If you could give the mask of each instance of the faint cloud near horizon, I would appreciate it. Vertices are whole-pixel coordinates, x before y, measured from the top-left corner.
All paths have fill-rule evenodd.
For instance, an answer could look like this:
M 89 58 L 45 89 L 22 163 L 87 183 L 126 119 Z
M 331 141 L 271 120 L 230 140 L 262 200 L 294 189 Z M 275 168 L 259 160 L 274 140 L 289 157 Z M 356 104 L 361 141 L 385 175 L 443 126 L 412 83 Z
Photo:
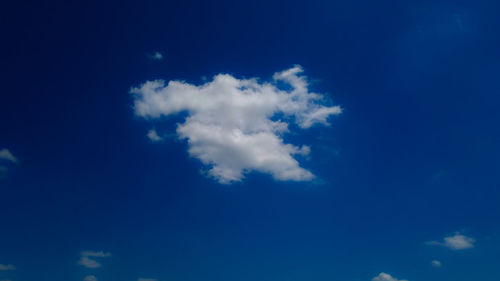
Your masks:
M 301 66 L 297 65 L 292 68 L 274 74 L 272 82 L 262 82 L 258 78 L 240 79 L 228 74 L 218 74 L 210 81 L 198 86 L 182 81 L 168 81 L 160 80 L 148 81 L 130 91 L 133 96 L 135 114 L 149 120 L 186 112 L 188 116 L 183 123 L 177 124 L 177 138 L 187 140 L 189 156 L 199 159 L 206 167 L 206 174 L 215 179 L 220 183 L 227 184 L 243 180 L 246 174 L 253 171 L 269 174 L 276 180 L 309 181 L 316 177 L 311 172 L 301 166 L 296 157 L 309 155 L 310 149 L 307 145 L 298 146 L 284 142 L 283 135 L 290 132 L 289 125 L 294 122 L 298 128 L 305 130 L 317 124 L 329 126 L 328 117 L 342 113 L 341 106 L 325 105 L 326 96 L 309 91 L 307 78 L 300 74 L 304 71 Z M 161 141 L 162 137 L 154 130 L 150 130 L 147 137 L 152 141 Z

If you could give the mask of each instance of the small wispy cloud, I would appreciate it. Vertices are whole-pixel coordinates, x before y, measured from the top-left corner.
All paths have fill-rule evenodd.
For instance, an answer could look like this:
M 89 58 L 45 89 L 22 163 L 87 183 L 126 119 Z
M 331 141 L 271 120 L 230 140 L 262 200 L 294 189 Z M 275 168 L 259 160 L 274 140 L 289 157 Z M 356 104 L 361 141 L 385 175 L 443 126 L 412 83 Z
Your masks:
M 164 140 L 164 138 L 158 135 L 157 131 L 154 129 L 152 129 L 148 131 L 147 136 L 152 142 L 160 142 Z
M 112 253 L 100 251 L 82 251 L 81 254 L 81 256 L 94 257 L 110 257 Z
M 1 179 L 5 178 L 9 170 L 9 164 L 19 164 L 19 160 L 10 152 L 10 150 L 3 148 L 4 149 L 0 149 L 0 179 Z
M 81 257 L 79 261 L 78 260 L 78 264 L 83 266 L 87 268 L 98 268 L 102 266 L 99 262 L 93 259 L 91 259 L 87 257 Z
M 7 271 L 16 270 L 16 267 L 14 265 L 10 264 L 4 265 L 5 264 L 0 264 L 0 271 Z
M 398 279 L 393 277 L 389 274 L 382 272 L 377 276 L 372 279 L 372 281 L 407 281 L 409 280 Z
M 0 149 L 0 159 L 6 160 L 16 164 L 20 163 L 19 162 L 19 161 L 9 150 L 4 148 L 5 149 Z
M 437 260 L 433 260 L 432 262 L 431 260 L 431 265 L 436 268 L 440 268 L 442 266 L 441 262 Z
M 94 258 L 103 258 L 110 257 L 112 253 L 100 251 L 82 251 L 80 254 L 80 258 L 78 262 L 78 264 L 87 268 L 98 268 L 102 266 L 103 265 Z
M 156 52 L 150 55 L 149 56 L 150 59 L 155 60 L 162 60 L 163 58 L 163 54 L 160 52 Z
M 150 278 L 139 278 L 138 281 L 158 281 L 158 279 Z
M 460 232 L 456 232 L 454 235 L 445 237 L 442 242 L 438 241 L 431 241 L 426 243 L 429 245 L 437 245 L 446 247 L 452 250 L 464 250 L 474 248 L 474 244 L 476 241 L 474 238 L 468 237 L 459 233 Z

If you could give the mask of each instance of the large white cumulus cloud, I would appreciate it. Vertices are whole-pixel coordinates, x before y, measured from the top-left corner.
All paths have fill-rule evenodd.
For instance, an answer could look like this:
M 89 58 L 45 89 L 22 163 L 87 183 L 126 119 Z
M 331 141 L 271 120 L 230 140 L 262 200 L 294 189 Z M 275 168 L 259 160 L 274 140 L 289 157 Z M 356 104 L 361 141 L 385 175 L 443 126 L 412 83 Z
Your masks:
M 288 131 L 289 122 L 295 122 L 301 129 L 306 129 L 317 123 L 327 125 L 329 116 L 342 113 L 340 106 L 324 106 L 324 96 L 309 91 L 306 77 L 299 75 L 303 70 L 299 65 L 275 74 L 272 82 L 261 82 L 257 79 L 239 79 L 227 74 L 218 74 L 212 81 L 199 86 L 180 81 L 170 81 L 166 84 L 163 80 L 148 81 L 136 88 L 131 89 L 135 102 L 134 106 L 136 115 L 146 118 L 157 118 L 187 111 L 188 115 L 183 124 L 178 124 L 177 131 L 179 138 L 187 140 L 190 155 L 199 159 L 209 167 L 208 173 L 222 183 L 229 183 L 241 180 L 246 172 L 255 171 L 270 174 L 277 180 L 305 181 L 314 178 L 313 174 L 300 166 L 294 155 L 309 153 L 309 146 L 298 146 L 284 143 L 282 135 Z M 282 83 L 288 89 L 279 88 L 277 83 Z

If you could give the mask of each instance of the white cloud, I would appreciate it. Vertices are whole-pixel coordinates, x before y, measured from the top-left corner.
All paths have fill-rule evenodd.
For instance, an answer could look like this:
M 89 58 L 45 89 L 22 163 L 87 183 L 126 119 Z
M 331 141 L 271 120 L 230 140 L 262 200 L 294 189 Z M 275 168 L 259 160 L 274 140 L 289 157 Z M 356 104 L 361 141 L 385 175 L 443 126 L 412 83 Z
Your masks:
M 155 129 L 152 129 L 148 131 L 147 136 L 151 141 L 156 142 L 160 142 L 164 140 L 162 136 L 161 138 L 156 131 Z
M 93 259 L 91 259 L 85 256 L 82 256 L 78 262 L 78 264 L 88 268 L 98 268 L 102 266 L 100 263 Z
M 0 264 L 0 271 L 7 271 L 14 270 L 17 268 L 14 265 L 10 264 L 6 265 L 2 264 Z
M 157 279 L 151 278 L 139 278 L 138 281 L 157 281 Z
M 162 53 L 158 52 L 156 52 L 148 57 L 152 58 L 150 59 L 157 60 L 162 60 L 163 58 L 163 57 Z
M 458 233 L 457 233 L 453 236 L 445 237 L 444 240 L 444 246 L 445 246 L 453 250 L 460 250 L 469 249 L 474 247 L 475 239 L 470 237 L 467 237 Z
M 436 268 L 440 268 L 442 266 L 441 262 L 437 260 L 433 260 L 431 263 L 432 266 Z
M 85 277 L 84 280 L 85 281 L 97 281 L 98 279 L 93 275 L 89 275 Z
M 386 273 L 382 272 L 377 276 L 372 279 L 372 281 L 409 281 L 407 280 L 402 280 L 395 278 L 390 275 Z
M 18 159 L 7 149 L 6 150 L 5 148 L 0 150 L 0 159 L 1 159 L 7 160 L 13 163 L 19 163 Z
M 199 86 L 180 81 L 171 81 L 167 84 L 162 80 L 148 81 L 137 88 L 130 89 L 135 101 L 134 107 L 136 115 L 146 118 L 157 118 L 187 112 L 188 116 L 183 124 L 178 124 L 177 133 L 180 139 L 186 139 L 189 146 L 189 154 L 208 166 L 208 174 L 222 183 L 229 183 L 242 180 L 247 172 L 254 171 L 270 174 L 277 180 L 307 181 L 315 178 L 313 174 L 300 166 L 294 155 L 309 153 L 309 147 L 304 146 L 300 147 L 284 143 L 282 135 L 289 131 L 289 123 L 293 122 L 304 130 L 316 124 L 328 125 L 328 116 L 340 114 L 342 109 L 338 106 L 324 106 L 324 96 L 309 91 L 306 77 L 298 75 L 303 71 L 299 65 L 290 69 L 274 74 L 272 82 L 261 82 L 257 79 L 239 79 L 227 74 L 219 74 L 211 81 Z M 281 89 L 277 86 L 279 82 L 288 84 L 292 89 Z
M 95 258 L 103 258 L 110 257 L 112 253 L 100 251 L 83 251 L 80 253 L 81 257 L 78 262 L 78 264 L 88 268 L 98 268 L 102 266 L 101 263 L 94 259 Z M 90 258 L 88 257 L 92 257 L 92 259 Z
M 462 250 L 474 248 L 474 244 L 476 240 L 473 238 L 465 236 L 458 232 L 454 234 L 456 235 L 445 237 L 443 240 L 443 242 L 435 241 L 428 242 L 428 244 L 433 245 L 437 245 L 444 246 L 452 250 Z

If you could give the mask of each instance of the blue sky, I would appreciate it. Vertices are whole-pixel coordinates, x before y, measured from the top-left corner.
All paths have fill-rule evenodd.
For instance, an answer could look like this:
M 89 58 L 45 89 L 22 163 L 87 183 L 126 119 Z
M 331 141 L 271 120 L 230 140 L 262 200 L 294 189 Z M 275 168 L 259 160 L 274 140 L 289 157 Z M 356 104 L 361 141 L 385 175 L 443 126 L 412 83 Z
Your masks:
M 500 223 L 500 183 L 499 76 L 500 51 L 498 4 L 491 1 L 296 1 L 196 1 L 46 2 L 12 1 L 0 4 L 2 81 L 0 109 L 0 280 L 23 281 L 111 280 L 166 281 L 390 281 L 499 280 Z

